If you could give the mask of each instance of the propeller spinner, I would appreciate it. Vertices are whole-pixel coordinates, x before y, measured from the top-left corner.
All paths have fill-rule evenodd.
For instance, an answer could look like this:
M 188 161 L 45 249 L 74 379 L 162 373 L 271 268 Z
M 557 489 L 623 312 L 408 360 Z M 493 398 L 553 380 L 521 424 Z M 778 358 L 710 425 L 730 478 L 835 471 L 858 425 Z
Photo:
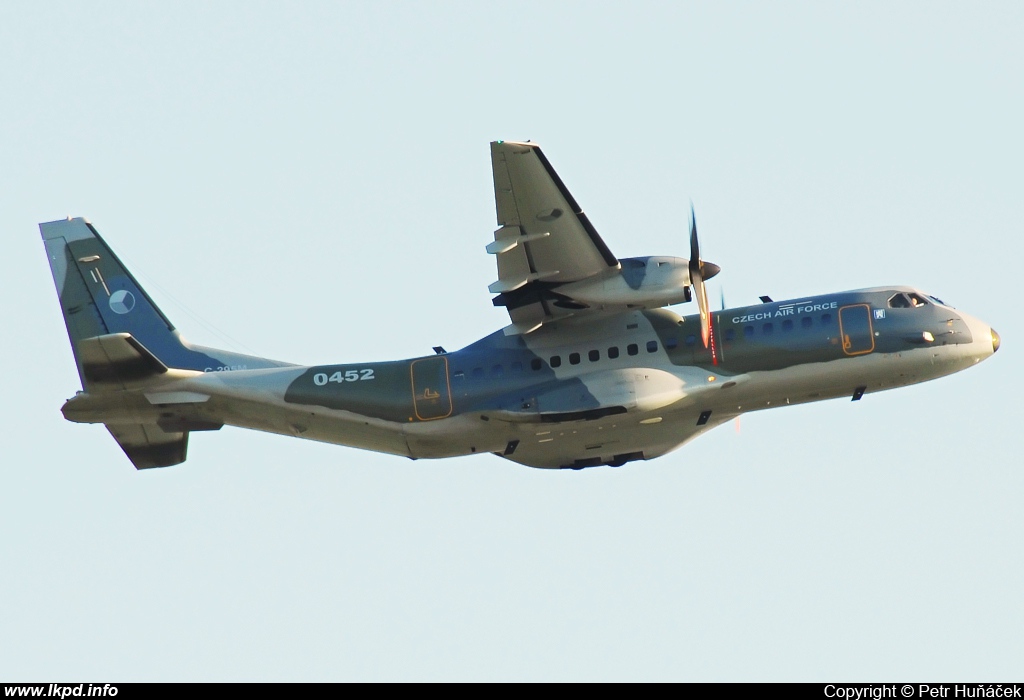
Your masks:
M 691 202 L 690 231 L 690 251 L 689 270 L 690 282 L 698 303 L 701 322 L 701 336 L 706 349 L 709 345 L 711 334 L 711 317 L 705 282 L 719 273 L 721 269 L 717 264 L 702 261 L 700 257 L 698 238 L 694 211 Z

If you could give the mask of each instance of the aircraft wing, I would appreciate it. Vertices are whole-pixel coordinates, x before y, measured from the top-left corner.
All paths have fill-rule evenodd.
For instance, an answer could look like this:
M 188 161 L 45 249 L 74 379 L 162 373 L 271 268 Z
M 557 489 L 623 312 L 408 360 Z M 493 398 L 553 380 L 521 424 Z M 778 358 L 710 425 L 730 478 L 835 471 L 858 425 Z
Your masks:
M 494 242 L 486 248 L 497 257 L 498 280 L 488 288 L 498 296 L 493 300 L 495 305 L 506 306 L 513 322 L 507 333 L 528 333 L 544 323 L 571 315 L 584 307 L 556 291 L 558 286 L 588 278 L 619 267 L 619 261 L 611 252 L 537 145 L 529 143 L 495 141 L 491 143 L 491 152 L 498 228 Z

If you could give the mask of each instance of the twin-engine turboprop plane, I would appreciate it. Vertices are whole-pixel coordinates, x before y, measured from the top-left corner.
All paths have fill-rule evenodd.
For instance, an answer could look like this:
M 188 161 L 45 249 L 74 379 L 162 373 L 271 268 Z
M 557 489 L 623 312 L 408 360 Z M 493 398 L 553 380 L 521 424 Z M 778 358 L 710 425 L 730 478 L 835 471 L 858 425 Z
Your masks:
M 197 346 L 186 342 L 86 220 L 79 217 L 40 225 L 83 387 L 61 410 L 68 421 L 104 424 L 137 468 L 163 467 L 184 462 L 189 432 L 238 426 L 420 459 L 490 453 L 533 467 L 576 469 L 654 459 L 744 412 L 845 396 L 857 401 L 864 394 L 924 381 L 965 369 L 995 353 L 1000 337 L 986 324 L 917 289 L 895 286 L 842 292 L 718 311 L 710 310 L 704 283 L 720 269 L 701 259 L 695 223 L 691 215 L 689 260 L 672 257 L 616 258 L 535 144 L 500 141 L 490 144 L 498 227 L 486 250 L 497 258 L 498 279 L 490 287 L 494 305 L 507 307 L 511 324 L 461 350 L 399 361 L 301 366 Z M 663 307 L 695 299 L 698 314 L 681 317 Z

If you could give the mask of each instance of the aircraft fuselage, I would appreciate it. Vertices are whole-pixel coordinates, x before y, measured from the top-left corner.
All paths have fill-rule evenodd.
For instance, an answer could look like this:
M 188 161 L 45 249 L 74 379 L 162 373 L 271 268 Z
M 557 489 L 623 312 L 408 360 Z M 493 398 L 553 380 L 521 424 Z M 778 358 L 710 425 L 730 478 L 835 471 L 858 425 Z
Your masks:
M 500 330 L 458 351 L 396 361 L 247 370 L 244 363 L 205 367 L 155 388 L 150 382 L 124 412 L 124 421 L 138 422 L 147 411 L 189 409 L 184 428 L 223 423 L 419 458 L 434 458 L 493 452 L 529 466 L 581 468 L 658 457 L 713 427 L 749 411 L 839 397 L 854 397 L 931 379 L 969 367 L 995 352 L 999 337 L 985 324 L 907 286 L 852 291 L 718 311 L 713 314 L 713 342 L 704 348 L 697 315 L 681 317 L 666 309 L 640 310 L 593 318 L 567 319 L 525 335 L 507 335 Z M 112 422 L 109 402 L 96 403 L 84 395 L 67 403 L 64 414 L 72 420 Z

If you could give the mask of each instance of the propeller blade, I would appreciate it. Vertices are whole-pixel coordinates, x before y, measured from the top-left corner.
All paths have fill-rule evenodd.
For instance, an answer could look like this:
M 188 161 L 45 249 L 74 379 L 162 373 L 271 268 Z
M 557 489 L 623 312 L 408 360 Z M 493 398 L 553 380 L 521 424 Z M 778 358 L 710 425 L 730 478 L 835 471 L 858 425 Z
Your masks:
M 697 232 L 694 209 L 691 201 L 690 229 L 689 233 L 690 239 L 690 259 L 689 264 L 691 272 L 695 269 L 699 269 L 700 265 L 699 244 L 697 236 Z
M 700 269 L 699 268 L 695 276 L 691 270 L 691 283 L 693 286 L 699 309 L 701 325 L 701 332 L 702 338 L 705 348 L 709 347 L 711 317 L 707 292 Z
M 697 300 L 700 314 L 702 339 L 705 348 L 709 347 L 711 317 L 708 299 L 704 281 L 705 265 L 700 258 L 695 215 L 691 201 L 690 228 L 690 243 L 691 255 L 689 263 L 690 282 Z M 718 272 L 717 266 L 712 266 L 715 268 L 713 274 Z

